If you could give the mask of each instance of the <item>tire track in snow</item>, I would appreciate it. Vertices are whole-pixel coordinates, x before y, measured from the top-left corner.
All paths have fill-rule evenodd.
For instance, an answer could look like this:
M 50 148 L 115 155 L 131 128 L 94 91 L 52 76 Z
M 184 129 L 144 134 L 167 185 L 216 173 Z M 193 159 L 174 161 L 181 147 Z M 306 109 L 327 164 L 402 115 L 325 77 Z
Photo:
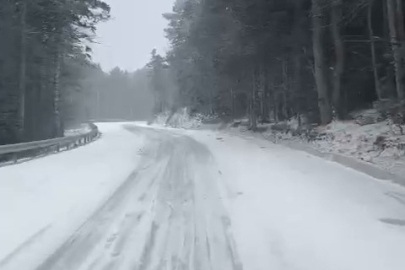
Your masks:
M 217 184 L 219 171 L 215 168 L 211 154 L 205 146 L 188 137 L 147 129 L 133 127 L 128 129 L 132 132 L 143 132 L 148 139 L 148 143 L 142 150 L 142 157 L 140 165 L 114 194 L 88 221 L 78 232 L 36 270 L 102 270 L 106 269 L 127 270 L 209 270 L 213 269 L 228 270 L 243 270 L 233 238 L 230 221 L 221 200 Z

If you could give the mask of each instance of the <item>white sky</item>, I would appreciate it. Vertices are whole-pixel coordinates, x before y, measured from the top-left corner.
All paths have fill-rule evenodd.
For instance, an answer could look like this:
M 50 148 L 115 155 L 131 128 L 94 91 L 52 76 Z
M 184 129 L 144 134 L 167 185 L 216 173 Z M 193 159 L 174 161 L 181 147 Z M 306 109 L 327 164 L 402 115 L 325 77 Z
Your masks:
M 159 52 L 164 53 L 168 47 L 168 43 L 164 35 L 164 29 L 167 25 L 167 21 L 162 17 L 162 13 L 171 12 L 174 0 L 105 0 L 112 8 L 111 14 L 112 18 L 109 22 L 100 24 L 98 26 L 96 41 L 101 44 L 93 44 L 93 60 L 101 64 L 102 67 L 106 72 L 117 66 L 128 71 L 133 71 L 144 66 L 149 61 L 151 49 L 156 48 Z

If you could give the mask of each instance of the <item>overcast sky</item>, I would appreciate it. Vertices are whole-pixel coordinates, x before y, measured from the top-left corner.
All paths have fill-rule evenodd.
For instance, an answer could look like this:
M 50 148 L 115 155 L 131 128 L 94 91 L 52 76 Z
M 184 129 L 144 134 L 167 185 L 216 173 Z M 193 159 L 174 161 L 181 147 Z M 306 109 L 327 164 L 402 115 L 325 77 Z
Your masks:
M 162 13 L 171 12 L 174 0 L 104 0 L 112 7 L 112 18 L 109 22 L 100 24 L 97 31 L 97 40 L 100 44 L 93 45 L 93 60 L 101 64 L 104 70 L 108 71 L 117 66 L 128 71 L 133 71 L 144 66 L 148 61 L 150 57 L 150 53 L 154 47 L 160 52 L 165 52 L 168 47 L 168 43 L 164 36 L 163 30 L 167 24 L 166 20 L 162 18 Z

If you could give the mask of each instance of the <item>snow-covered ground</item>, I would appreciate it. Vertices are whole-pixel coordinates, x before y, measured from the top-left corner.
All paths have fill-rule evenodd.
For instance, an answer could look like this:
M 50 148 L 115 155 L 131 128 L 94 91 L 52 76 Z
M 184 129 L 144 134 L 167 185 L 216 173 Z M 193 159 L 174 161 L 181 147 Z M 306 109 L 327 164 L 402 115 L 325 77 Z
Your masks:
M 100 125 L 103 136 L 100 140 L 81 148 L 14 166 L 0 168 L 0 208 L 2 215 L 0 235 L 0 269 L 68 270 L 111 269 L 147 269 L 282 270 L 403 270 L 405 266 L 405 189 L 388 181 L 380 181 L 335 163 L 261 139 L 214 131 L 155 128 L 139 125 L 114 123 Z
M 32 269 L 57 249 L 109 196 L 116 189 L 123 183 L 127 176 L 131 173 L 138 158 L 137 151 L 143 143 L 142 138 L 123 130 L 118 124 L 98 124 L 103 133 L 102 138 L 86 146 L 15 165 L 0 168 L 0 270 Z
M 267 130 L 261 133 L 266 138 L 276 143 L 287 144 L 294 147 L 295 146 L 301 149 L 307 149 L 312 152 L 327 153 L 336 154 L 351 158 L 369 164 L 393 174 L 397 176 L 403 176 L 405 173 L 405 135 L 401 135 L 396 125 L 392 125 L 387 121 L 382 121 L 374 124 L 360 125 L 354 121 L 341 121 L 334 122 L 324 127 L 319 127 L 313 130 L 320 136 L 308 141 L 308 137 L 304 137 L 295 135 L 291 131 L 287 132 L 284 130 L 273 130 L 270 125 L 264 126 Z M 285 124 L 294 130 L 296 125 L 295 121 L 291 121 Z M 245 128 L 232 129 L 235 131 L 246 133 Z
M 220 169 L 224 187 L 224 195 L 231 217 L 234 233 L 245 269 L 261 269 L 340 270 L 344 269 L 391 270 L 405 268 L 405 259 L 403 252 L 405 245 L 405 189 L 388 182 L 380 181 L 353 170 L 311 155 L 255 138 L 242 138 L 236 135 L 224 135 L 221 131 L 215 134 L 208 132 L 193 133 L 193 137 L 209 146 Z

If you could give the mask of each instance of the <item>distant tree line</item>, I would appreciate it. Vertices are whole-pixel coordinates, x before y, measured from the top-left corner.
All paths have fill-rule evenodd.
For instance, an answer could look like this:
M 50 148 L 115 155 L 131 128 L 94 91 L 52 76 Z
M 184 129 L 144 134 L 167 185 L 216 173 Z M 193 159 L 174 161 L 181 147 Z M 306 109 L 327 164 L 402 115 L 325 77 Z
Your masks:
M 157 115 L 163 112 L 171 111 L 175 112 L 179 106 L 178 99 L 179 98 L 177 89 L 178 87 L 175 81 L 173 72 L 174 70 L 170 68 L 166 59 L 157 53 L 155 48 L 151 53 L 151 58 L 149 63 L 144 68 L 147 72 L 150 84 L 150 91 L 153 95 L 152 115 Z
M 401 0 L 192 0 L 177 0 L 171 13 L 163 15 L 168 20 L 167 37 L 171 44 L 171 49 L 164 60 L 171 77 L 178 87 L 176 96 L 177 106 L 185 106 L 204 113 L 215 113 L 231 118 L 249 116 L 251 128 L 255 129 L 258 122 L 278 121 L 295 117 L 322 124 L 328 124 L 334 119 L 347 119 L 351 111 L 374 106 L 391 111 L 403 119 L 405 92 L 405 37 L 404 4 Z
M 70 1 L 62 0 L 15 0 L 9 1 L 3 0 L 0 5 L 0 144 L 5 144 L 44 139 L 63 136 L 64 126 L 74 114 L 79 103 L 84 70 L 91 64 L 89 43 L 91 43 L 97 22 L 108 20 L 110 8 L 106 3 L 100 0 L 74 0 Z
M 154 104 L 154 99 L 149 70 L 146 67 L 133 72 L 124 71 L 117 67 L 107 73 L 102 70 L 100 66 L 95 65 L 86 70 L 83 86 L 86 90 L 81 100 L 84 101 L 81 114 L 85 119 L 89 119 L 95 121 L 118 120 L 147 120 L 151 117 Z

